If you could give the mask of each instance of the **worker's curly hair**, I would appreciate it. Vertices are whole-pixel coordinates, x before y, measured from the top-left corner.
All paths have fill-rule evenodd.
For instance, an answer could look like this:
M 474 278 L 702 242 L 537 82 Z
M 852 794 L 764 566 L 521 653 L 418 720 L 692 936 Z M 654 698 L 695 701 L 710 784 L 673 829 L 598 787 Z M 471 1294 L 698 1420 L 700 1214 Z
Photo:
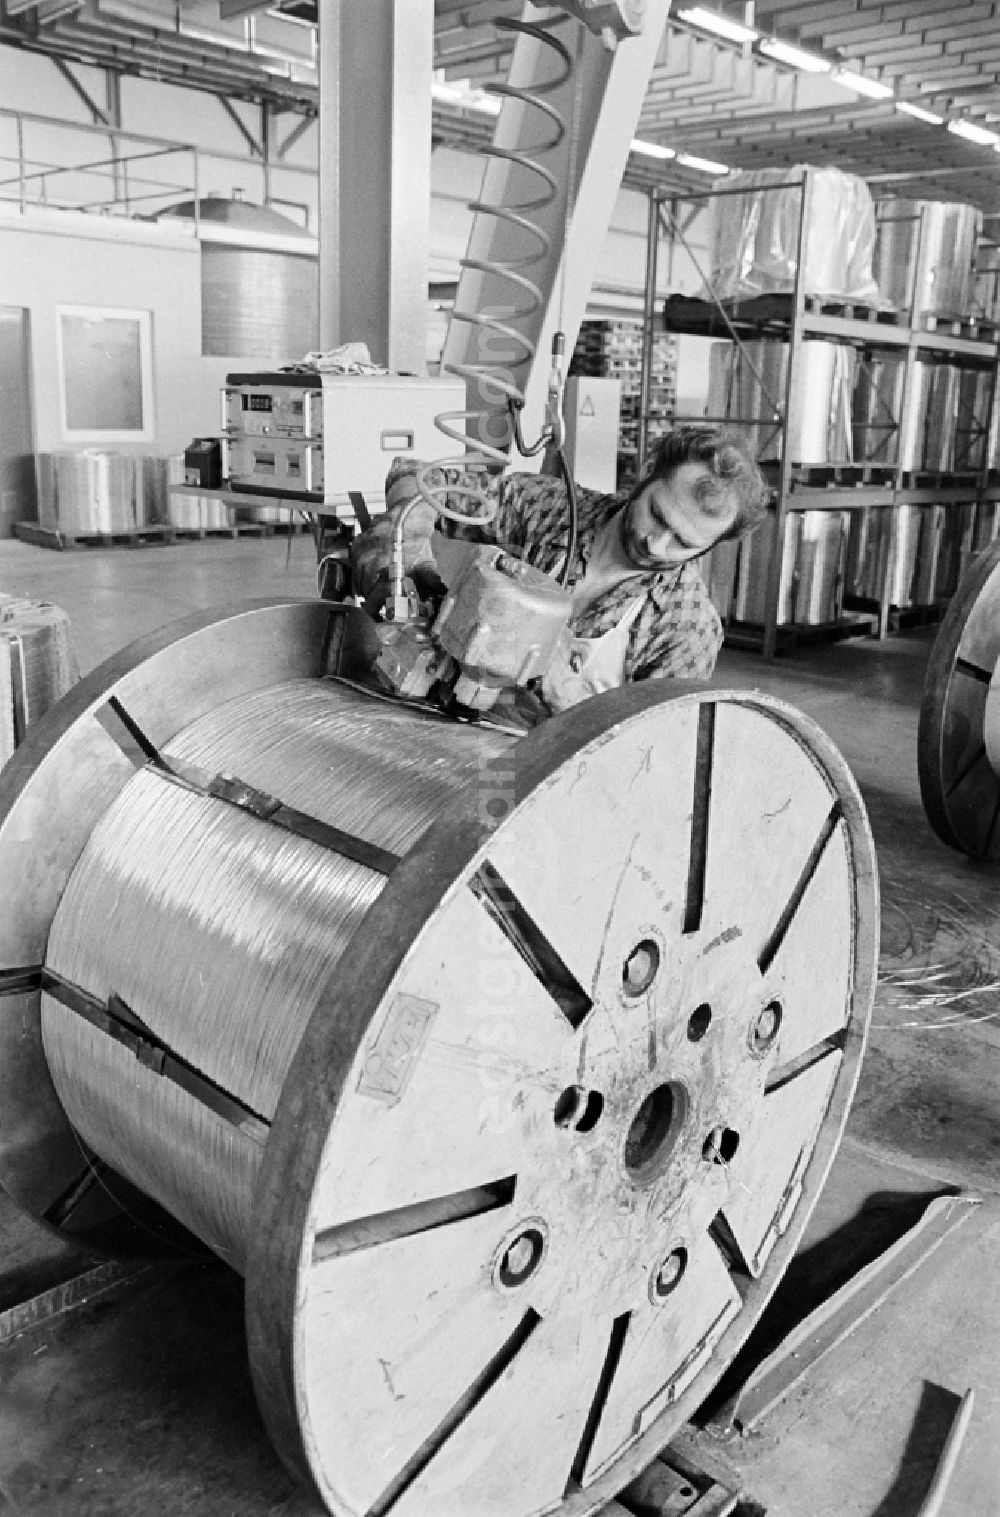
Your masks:
M 742 439 L 735 434 L 708 425 L 677 425 L 659 440 L 629 498 L 633 501 L 652 480 L 668 478 L 682 465 L 693 462 L 706 465 L 713 477 L 703 482 L 703 505 L 711 515 L 713 499 L 718 498 L 720 506 L 734 492 L 737 499 L 737 512 L 733 521 L 719 537 L 719 541 L 744 535 L 757 527 L 766 515 L 769 487 Z

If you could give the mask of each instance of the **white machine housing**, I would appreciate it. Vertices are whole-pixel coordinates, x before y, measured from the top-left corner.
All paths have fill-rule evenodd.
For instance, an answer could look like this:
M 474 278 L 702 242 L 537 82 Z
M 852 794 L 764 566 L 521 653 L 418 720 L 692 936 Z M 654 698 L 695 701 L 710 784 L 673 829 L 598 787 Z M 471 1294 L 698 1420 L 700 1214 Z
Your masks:
M 353 514 L 349 507 L 350 492 L 360 492 L 369 500 L 383 500 L 385 475 L 394 456 L 411 456 L 430 461 L 442 452 L 442 438 L 434 423 L 438 413 L 465 409 L 465 383 L 448 377 L 282 373 L 229 373 L 223 396 L 223 429 L 227 447 L 229 486 L 234 490 L 342 507 L 338 514 Z

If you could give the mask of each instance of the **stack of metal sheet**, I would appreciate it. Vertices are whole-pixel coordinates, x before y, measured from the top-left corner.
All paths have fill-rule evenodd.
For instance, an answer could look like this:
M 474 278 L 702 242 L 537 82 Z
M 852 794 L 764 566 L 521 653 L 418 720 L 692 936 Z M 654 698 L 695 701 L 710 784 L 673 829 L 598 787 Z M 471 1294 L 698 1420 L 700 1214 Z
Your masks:
M 991 428 L 991 409 L 995 379 L 992 371 L 965 369 L 960 373 L 955 435 L 954 467 L 956 471 L 979 471 L 986 460 Z
M 976 502 L 968 502 L 951 505 L 944 511 L 937 568 L 937 575 L 934 596 L 936 600 L 947 599 L 954 593 L 962 576 L 974 555 L 973 545 L 977 511 Z
M 0 595 L 0 765 L 6 762 L 24 736 L 26 728 L 67 692 L 76 677 L 76 667 L 71 648 L 69 618 L 62 609 L 46 603 Z
M 900 431 L 899 463 L 904 470 L 917 471 L 949 472 L 955 468 L 957 426 L 959 406 L 959 390 L 962 371 L 954 365 L 919 362 L 914 365 L 910 391 Z
M 974 283 L 973 268 L 977 239 L 982 227 L 982 212 L 967 204 L 891 199 L 877 202 L 878 234 L 875 259 L 876 278 L 882 295 L 896 310 L 911 310 L 915 319 L 929 314 L 965 318 L 973 311 Z
M 889 605 L 899 609 L 929 606 L 951 593 L 971 551 L 975 505 L 970 503 L 955 506 L 919 505 L 871 508 L 853 514 L 848 543 L 846 581 L 847 594 L 873 601 L 887 600 Z
M 165 518 L 170 525 L 183 529 L 200 530 L 226 528 L 231 524 L 233 507 L 227 502 L 209 494 L 179 495 L 170 490 L 168 485 Z M 169 485 L 185 484 L 185 465 L 183 455 L 176 455 L 167 460 Z
M 902 359 L 878 354 L 866 354 L 859 357 L 851 404 L 853 455 L 857 462 L 891 465 L 897 463 L 899 450 L 899 402 L 904 366 Z
M 164 519 L 167 477 L 165 460 L 159 456 L 97 451 L 45 453 L 38 455 L 37 468 L 40 524 L 70 534 L 126 534 Z

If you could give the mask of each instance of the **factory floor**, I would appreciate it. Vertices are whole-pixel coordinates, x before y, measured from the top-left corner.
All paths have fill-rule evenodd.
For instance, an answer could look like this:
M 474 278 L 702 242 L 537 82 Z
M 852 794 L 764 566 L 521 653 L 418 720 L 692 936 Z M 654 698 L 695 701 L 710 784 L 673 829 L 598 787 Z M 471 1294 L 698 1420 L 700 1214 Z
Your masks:
M 931 1197 L 972 1190 L 984 1199 L 909 1280 L 746 1438 L 692 1437 L 705 1466 L 779 1517 L 916 1517 L 960 1395 L 973 1386 L 976 1406 L 942 1513 L 994 1517 L 1000 1508 L 1000 1004 L 1000 867 L 976 865 L 938 842 L 923 817 L 916 777 L 917 711 L 933 628 L 877 643 L 869 639 L 809 647 L 767 665 L 753 654 L 723 651 L 716 682 L 779 694 L 815 719 L 841 747 L 864 793 L 878 849 L 883 896 L 881 978 L 868 1051 L 843 1146 L 797 1258 L 758 1330 L 758 1351 L 765 1352 L 794 1321 L 911 1226 Z M 314 1510 L 294 1488 L 267 1444 L 253 1401 L 243 1339 L 241 1282 L 221 1265 L 148 1270 L 85 1308 L 0 1350 L 0 1513 L 62 1517 L 128 1517 L 153 1511 L 190 1517 L 303 1517 Z M 0 541 L 0 591 L 50 600 L 68 610 L 82 673 L 144 632 L 193 611 L 265 595 L 313 593 L 313 543 L 301 536 L 69 553 Z M 64 1252 L 0 1203 L 0 1311 L 66 1271 Z

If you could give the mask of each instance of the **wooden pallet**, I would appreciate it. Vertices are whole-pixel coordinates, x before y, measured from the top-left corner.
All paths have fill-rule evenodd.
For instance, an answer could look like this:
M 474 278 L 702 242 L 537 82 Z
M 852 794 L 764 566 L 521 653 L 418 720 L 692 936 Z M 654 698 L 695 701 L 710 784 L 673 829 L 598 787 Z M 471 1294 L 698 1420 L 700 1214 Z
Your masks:
M 937 313 L 925 313 L 919 318 L 922 329 L 931 333 L 954 336 L 976 341 L 991 342 L 996 341 L 998 329 L 996 323 L 984 318 L 972 317 L 968 315 L 949 315 Z
M 859 321 L 896 326 L 904 324 L 904 313 L 894 310 L 880 308 L 865 302 L 841 301 L 823 297 L 806 295 L 804 299 L 805 308 L 807 312 Z
M 201 528 L 154 525 L 123 532 L 93 532 L 75 533 L 45 526 L 37 522 L 19 522 L 14 524 L 14 534 L 20 540 L 30 544 L 61 551 L 179 545 L 185 542 L 227 540 L 242 538 L 264 538 L 307 530 L 298 523 L 241 523 L 226 527 Z
M 667 297 L 663 304 L 664 321 L 670 331 L 709 336 L 730 336 L 733 330 L 743 337 L 759 335 L 768 329 L 777 334 L 786 334 L 793 318 L 794 302 L 792 295 L 778 293 L 722 302 L 721 308 L 713 302 L 695 297 L 675 295 Z M 903 314 L 892 310 L 883 310 L 866 303 L 833 300 L 827 297 L 807 296 L 804 303 L 807 314 L 845 318 L 869 324 L 874 331 L 881 326 L 899 327 L 905 324 Z
M 974 493 L 979 483 L 979 471 L 924 471 L 902 471 L 899 481 L 899 488 L 906 490 L 911 489 L 968 489 Z
M 895 466 L 869 463 L 814 465 L 794 463 L 792 467 L 792 478 L 794 484 L 816 488 L 833 487 L 847 488 L 865 486 L 891 486 L 895 484 L 897 470 Z

